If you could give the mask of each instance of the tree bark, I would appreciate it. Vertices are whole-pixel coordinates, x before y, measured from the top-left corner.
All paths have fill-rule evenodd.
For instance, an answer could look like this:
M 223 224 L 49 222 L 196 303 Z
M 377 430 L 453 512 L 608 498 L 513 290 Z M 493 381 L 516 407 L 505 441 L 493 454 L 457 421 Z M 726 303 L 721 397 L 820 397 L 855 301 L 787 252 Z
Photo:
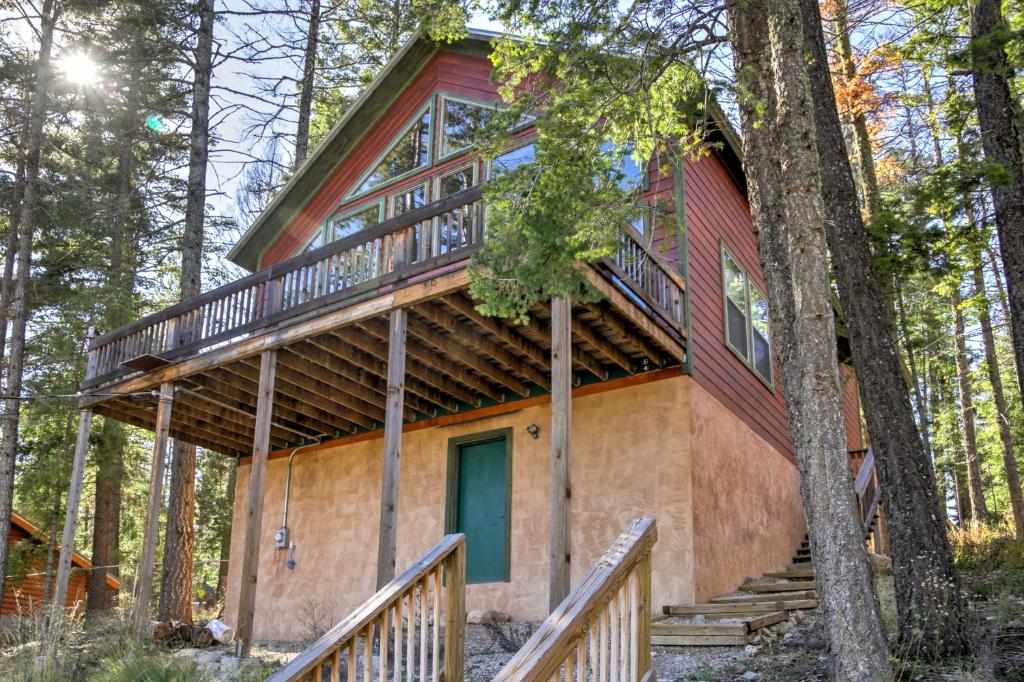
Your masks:
M 880 680 L 892 677 L 850 476 L 841 409 L 834 320 L 832 311 L 812 97 L 805 64 L 800 6 L 796 0 L 731 0 L 727 5 L 738 84 L 745 96 L 739 101 L 750 201 L 768 288 L 774 338 L 793 440 L 823 610 L 831 645 L 830 672 L 834 680 Z
M 19 215 L 19 227 L 17 267 L 11 304 L 11 332 L 6 393 L 2 422 L 3 432 L 0 442 L 0 575 L 6 575 L 20 415 L 20 404 L 25 354 L 26 329 L 30 311 L 28 296 L 33 238 L 36 226 L 40 161 L 49 90 L 51 53 L 55 26 L 60 12 L 60 7 L 56 0 L 44 0 L 41 13 L 40 47 L 35 68 L 35 83 L 27 138 L 23 143 L 25 150 L 25 185 Z M 0 602 L 3 597 L 3 581 L 0 581 Z
M 929 452 L 924 447 L 903 376 L 891 306 L 882 291 L 857 198 L 830 79 L 818 0 L 800 0 L 807 52 L 807 68 L 815 99 L 816 150 L 820 165 L 824 204 L 828 217 L 824 224 L 841 304 L 844 311 L 868 429 L 873 447 L 888 527 L 899 618 L 900 641 L 924 657 L 939 658 L 961 652 L 965 642 L 964 626 L 966 607 L 959 590 L 960 580 L 953 562 Z M 863 162 L 874 167 L 869 158 Z
M 214 44 L 215 0 L 202 0 L 199 10 L 198 40 L 195 53 L 190 145 L 189 171 L 186 196 L 185 226 L 183 235 L 180 292 L 183 300 L 200 294 L 202 265 L 209 138 L 209 106 Z M 163 560 L 163 580 L 159 603 L 160 620 L 174 619 L 192 622 L 191 605 L 193 570 L 196 449 L 194 445 L 175 440 L 172 449 L 170 493 Z
M 308 155 L 309 130 L 315 80 L 321 16 L 321 5 L 320 0 L 310 0 L 310 10 L 303 65 L 303 74 L 300 86 L 300 92 L 296 135 L 294 169 L 300 167 Z
M 104 418 L 99 446 L 95 449 L 97 470 L 95 486 L 94 519 L 92 541 L 92 563 L 97 566 L 111 566 L 110 573 L 116 576 L 120 573 L 117 567 L 121 562 L 120 543 L 120 516 L 122 504 L 122 483 L 124 476 L 123 457 L 126 441 L 123 425 L 113 419 Z M 87 584 L 86 617 L 92 619 L 116 607 L 117 592 L 108 586 L 105 579 L 105 569 L 88 573 Z
M 232 532 L 232 524 L 229 520 L 222 531 L 216 592 L 218 602 L 223 601 L 226 594 L 229 566 L 230 549 Z M 226 484 L 227 492 L 226 500 L 230 501 L 234 499 L 237 477 L 237 466 L 231 466 Z
M 1003 386 L 1001 372 L 996 354 L 995 341 L 985 284 L 981 253 L 978 253 L 974 269 L 974 280 L 979 321 L 982 333 L 988 374 L 993 396 L 999 433 L 1002 445 L 1005 471 L 1017 538 L 1024 538 L 1024 495 L 1022 491 L 1019 471 L 1015 454 L 1015 445 L 1010 420 L 1010 414 Z
M 11 206 L 9 214 L 8 229 L 5 239 L 5 253 L 2 285 L 0 283 L 0 364 L 6 356 L 6 345 L 10 314 L 10 308 L 14 290 L 14 268 L 18 257 L 19 241 L 19 228 L 25 185 L 25 150 L 18 146 Z M 30 118 L 25 112 L 22 134 L 24 139 L 28 139 Z
M 976 413 L 973 401 L 973 391 L 969 374 L 970 370 L 966 348 L 964 315 L 963 315 L 959 276 L 958 275 L 951 297 L 951 302 L 954 318 L 955 348 L 955 358 L 959 399 L 960 418 L 963 426 L 963 441 L 971 514 L 973 520 L 986 524 L 989 518 L 984 496 L 977 445 L 975 417 Z
M 1024 156 L 1019 107 L 1011 91 L 1010 81 L 1014 73 L 1006 52 L 1006 43 L 1012 33 L 1003 16 L 1000 0 L 976 0 L 972 8 L 971 25 L 971 52 L 974 90 L 985 158 L 1002 166 L 1011 177 L 1008 183 L 993 183 L 992 192 L 999 243 L 1006 285 L 1018 385 L 1024 391 Z

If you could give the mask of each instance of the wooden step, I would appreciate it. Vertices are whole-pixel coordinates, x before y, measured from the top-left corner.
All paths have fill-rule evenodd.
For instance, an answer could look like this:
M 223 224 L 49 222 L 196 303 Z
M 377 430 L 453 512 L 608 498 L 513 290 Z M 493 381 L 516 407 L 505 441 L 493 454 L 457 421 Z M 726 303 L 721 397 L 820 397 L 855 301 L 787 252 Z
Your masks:
M 788 613 L 782 609 L 750 617 L 739 623 L 651 623 L 651 645 L 674 646 L 707 646 L 711 645 L 736 646 L 749 643 L 751 634 L 761 629 L 788 619 Z
M 793 571 L 814 570 L 813 564 L 809 561 L 803 561 L 805 562 L 792 563 L 787 566 L 787 571 Z
M 763 593 L 797 592 L 807 590 L 816 590 L 816 582 L 813 580 L 795 580 L 793 581 L 788 581 L 768 583 L 752 583 L 739 586 L 739 590 L 744 592 Z
M 764 574 L 764 577 L 788 580 L 807 579 L 812 579 L 816 576 L 813 568 L 790 568 L 789 570 L 777 572 L 769 572 Z
M 791 600 L 804 600 L 809 599 L 818 600 L 818 594 L 816 590 L 804 590 L 806 591 L 771 593 L 754 593 L 739 595 L 724 596 L 712 598 L 710 601 L 717 604 L 723 603 L 752 602 L 779 602 Z
M 801 548 L 797 550 L 796 555 L 798 557 L 810 557 L 810 548 Z
M 791 566 L 796 566 L 798 565 L 802 567 L 811 566 L 812 564 L 810 557 L 800 557 L 798 556 L 793 558 Z
M 781 610 L 786 611 L 809 609 L 817 608 L 819 602 L 815 599 L 785 599 L 776 601 L 751 601 L 663 606 L 663 612 L 667 615 L 687 616 L 694 615 L 733 617 L 740 615 L 755 615 L 773 612 Z

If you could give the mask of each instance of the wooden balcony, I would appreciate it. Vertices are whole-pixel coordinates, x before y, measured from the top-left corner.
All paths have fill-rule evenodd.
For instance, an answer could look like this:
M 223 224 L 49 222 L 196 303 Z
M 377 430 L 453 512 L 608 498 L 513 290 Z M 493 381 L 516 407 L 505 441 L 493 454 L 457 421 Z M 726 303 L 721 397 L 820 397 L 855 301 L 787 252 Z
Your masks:
M 479 185 L 310 252 L 306 253 L 92 339 L 82 408 L 150 429 L 154 428 L 160 384 L 175 382 L 169 435 L 234 457 L 251 454 L 256 417 L 261 352 L 278 350 L 270 441 L 272 450 L 379 429 L 384 423 L 388 367 L 388 313 L 402 307 L 409 313 L 403 415 L 406 423 L 545 393 L 551 388 L 551 306 L 535 305 L 527 326 L 478 314 L 468 293 L 468 261 L 483 243 L 485 213 Z M 685 282 L 674 266 L 647 247 L 641 234 L 625 233 L 618 253 L 599 264 L 584 266 L 588 279 L 605 297 L 599 304 L 576 305 L 572 312 L 572 369 L 576 382 L 595 382 L 679 364 L 685 358 Z

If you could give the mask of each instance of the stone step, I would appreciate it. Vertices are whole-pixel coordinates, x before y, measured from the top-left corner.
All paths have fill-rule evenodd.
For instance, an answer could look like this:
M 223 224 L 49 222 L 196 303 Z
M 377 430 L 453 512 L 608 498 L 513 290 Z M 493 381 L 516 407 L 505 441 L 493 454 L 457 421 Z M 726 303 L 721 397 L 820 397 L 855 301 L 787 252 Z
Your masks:
M 746 615 L 758 615 L 783 610 L 787 611 L 807 609 L 812 609 L 818 607 L 818 601 L 813 599 L 793 599 L 777 601 L 717 603 L 663 606 L 663 612 L 667 615 L 683 616 L 702 615 L 710 617 L 734 617 Z
M 816 576 L 813 568 L 802 568 L 791 568 L 785 571 L 764 573 L 764 577 L 788 580 L 805 579 L 812 579 Z
M 731 595 L 712 598 L 710 602 L 715 604 L 745 602 L 778 602 L 792 600 L 818 599 L 818 594 L 816 590 L 806 590 L 794 592 L 762 593 L 753 593 L 738 595 Z
M 744 592 L 763 593 L 797 592 L 807 590 L 816 590 L 816 583 L 814 580 L 795 580 L 769 583 L 755 583 L 740 585 L 739 590 Z

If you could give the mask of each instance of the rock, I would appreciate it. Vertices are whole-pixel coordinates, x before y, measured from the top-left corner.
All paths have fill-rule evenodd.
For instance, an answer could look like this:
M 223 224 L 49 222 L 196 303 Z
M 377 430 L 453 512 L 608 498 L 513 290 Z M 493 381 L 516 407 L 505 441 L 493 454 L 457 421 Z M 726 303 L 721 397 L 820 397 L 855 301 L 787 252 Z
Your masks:
M 232 672 L 238 670 L 241 660 L 240 658 L 233 656 L 225 656 L 220 659 L 220 668 L 222 672 Z
M 195 658 L 200 652 L 200 650 L 195 648 L 184 648 L 177 651 L 172 654 L 177 658 Z
M 213 664 L 219 663 L 223 656 L 223 652 L 215 650 L 208 650 L 204 651 L 200 651 L 195 658 L 196 663 L 200 665 Z
M 760 674 L 754 671 L 748 671 L 742 674 L 742 678 L 747 681 L 752 682 L 760 680 Z
M 776 627 L 776 631 L 781 634 L 787 634 L 792 629 L 793 625 L 792 621 L 787 620 L 779 623 Z
M 807 617 L 803 611 L 796 611 L 791 614 L 792 619 L 798 624 L 802 623 Z
M 466 622 L 470 624 L 482 624 L 507 623 L 511 621 L 510 617 L 507 613 L 495 610 L 475 610 L 468 613 Z
M 706 617 L 702 614 L 698 614 L 692 617 L 692 623 L 697 624 L 706 623 Z
M 886 556 L 873 553 L 868 554 L 870 564 L 875 572 L 879 574 L 889 574 L 892 569 L 892 559 Z
M 751 657 L 757 654 L 760 649 L 752 644 L 745 645 L 744 651 L 746 655 Z

